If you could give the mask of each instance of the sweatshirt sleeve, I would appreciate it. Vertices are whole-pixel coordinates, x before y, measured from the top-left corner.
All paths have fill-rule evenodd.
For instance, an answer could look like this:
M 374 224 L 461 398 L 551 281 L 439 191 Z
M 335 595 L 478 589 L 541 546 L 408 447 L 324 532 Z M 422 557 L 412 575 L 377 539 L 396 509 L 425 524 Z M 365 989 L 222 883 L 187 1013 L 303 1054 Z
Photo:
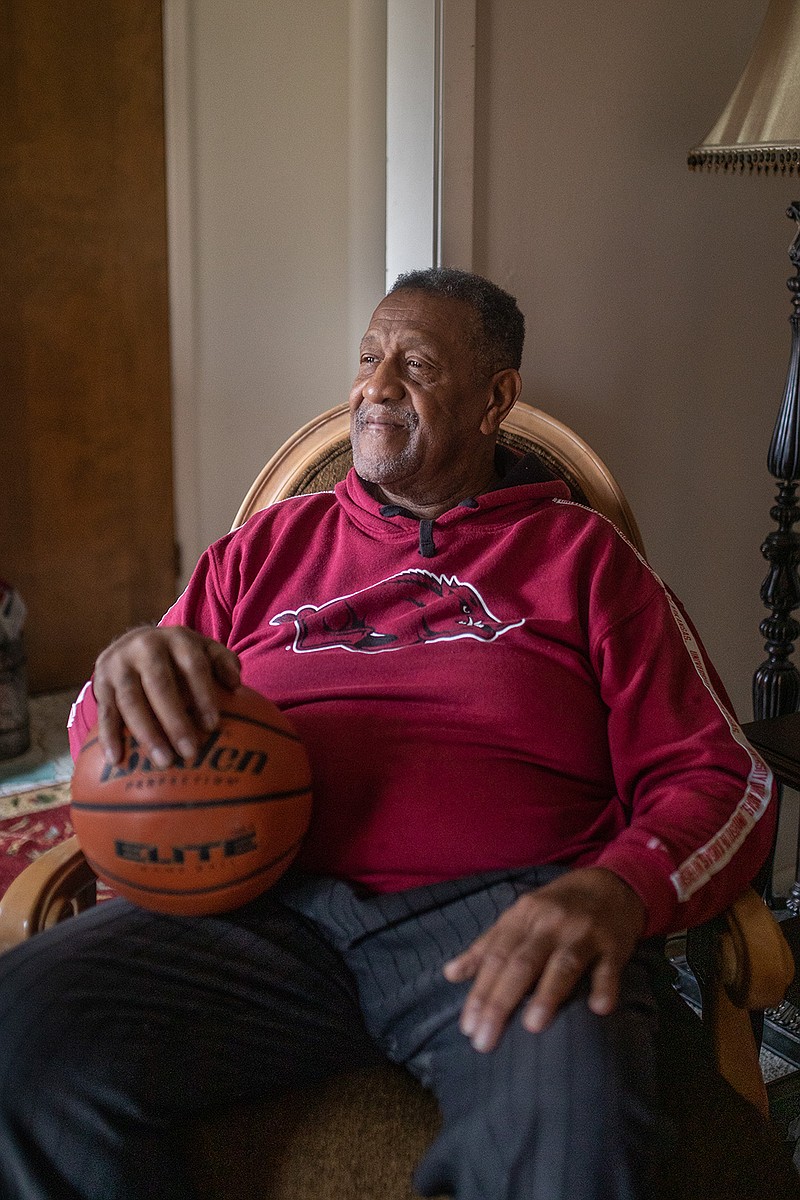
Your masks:
M 220 581 L 214 545 L 201 557 L 185 590 L 159 621 L 158 625 L 185 625 L 208 637 L 226 644 L 231 630 L 230 606 L 225 601 Z M 91 679 L 84 686 L 72 707 L 68 722 L 70 751 L 74 761 L 90 730 L 97 722 L 98 710 Z
M 648 568 L 640 564 L 656 584 L 638 610 L 602 634 L 594 651 L 595 667 L 609 712 L 608 731 L 616 786 L 630 822 L 601 854 L 596 864 L 615 871 L 638 893 L 648 909 L 647 936 L 693 926 L 724 910 L 751 882 L 770 850 L 776 819 L 773 779 L 768 768 L 744 737 L 721 684 L 692 625 L 674 596 Z

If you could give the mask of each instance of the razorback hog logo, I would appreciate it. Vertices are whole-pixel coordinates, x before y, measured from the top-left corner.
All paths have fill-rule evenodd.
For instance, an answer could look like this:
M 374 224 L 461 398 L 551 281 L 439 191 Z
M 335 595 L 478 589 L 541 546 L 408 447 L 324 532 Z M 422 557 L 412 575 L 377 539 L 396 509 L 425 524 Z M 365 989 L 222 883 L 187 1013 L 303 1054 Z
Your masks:
M 336 598 L 319 606 L 309 604 L 275 615 L 269 623 L 274 626 L 294 623 L 296 632 L 293 647 L 298 653 L 337 648 L 357 652 L 381 652 L 429 642 L 467 638 L 488 642 L 524 622 L 503 622 L 492 613 L 475 587 L 456 578 L 435 575 L 423 570 L 407 570 L 350 595 Z

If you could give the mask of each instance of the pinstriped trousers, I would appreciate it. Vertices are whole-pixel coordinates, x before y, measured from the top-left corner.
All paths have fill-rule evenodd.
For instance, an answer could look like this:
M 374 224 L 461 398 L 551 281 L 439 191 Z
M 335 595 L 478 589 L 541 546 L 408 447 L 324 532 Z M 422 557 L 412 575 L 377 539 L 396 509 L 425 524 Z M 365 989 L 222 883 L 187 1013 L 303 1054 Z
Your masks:
M 598 1019 L 580 994 L 566 1006 L 548 1031 L 532 1036 L 514 1019 L 494 1052 L 479 1055 L 456 1027 L 468 985 L 447 983 L 441 965 L 472 942 L 521 893 L 554 878 L 557 867 L 494 873 L 383 896 L 360 896 L 345 883 L 291 873 L 268 894 L 233 913 L 203 918 L 161 917 L 116 900 L 56 927 L 0 958 L 0 1197 L 9 1200 L 185 1200 L 195 1195 L 171 1132 L 197 1116 L 230 1104 L 263 1100 L 286 1089 L 390 1058 L 406 1065 L 436 1094 L 443 1114 L 442 1131 L 416 1172 L 416 1185 L 423 1194 L 449 1193 L 460 1200 L 629 1200 L 653 1196 L 659 1123 L 654 1064 L 658 1019 L 652 980 L 667 967 L 658 947 L 643 947 L 626 972 L 622 1002 L 614 1015 Z

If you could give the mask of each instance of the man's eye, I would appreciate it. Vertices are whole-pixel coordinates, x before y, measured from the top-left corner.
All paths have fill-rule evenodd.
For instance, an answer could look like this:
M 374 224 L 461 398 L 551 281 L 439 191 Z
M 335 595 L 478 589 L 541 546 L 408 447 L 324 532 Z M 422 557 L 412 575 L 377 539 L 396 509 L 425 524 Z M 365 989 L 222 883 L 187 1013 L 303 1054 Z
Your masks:
M 412 358 L 407 360 L 407 365 L 416 369 L 420 369 L 425 365 L 419 360 Z
M 376 357 L 372 355 L 366 354 L 362 354 L 360 357 L 360 362 L 363 364 L 371 364 L 377 361 Z

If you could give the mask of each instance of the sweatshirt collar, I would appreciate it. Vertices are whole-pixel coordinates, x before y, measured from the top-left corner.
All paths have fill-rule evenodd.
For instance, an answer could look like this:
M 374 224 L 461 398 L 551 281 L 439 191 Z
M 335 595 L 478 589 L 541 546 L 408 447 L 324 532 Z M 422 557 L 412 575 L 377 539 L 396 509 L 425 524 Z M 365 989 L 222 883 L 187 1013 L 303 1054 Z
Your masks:
M 345 481 L 335 489 L 343 502 L 346 496 L 355 503 L 367 524 L 378 518 L 385 529 L 385 522 L 400 518 L 418 522 L 419 530 L 419 554 L 426 558 L 435 557 L 437 552 L 434 536 L 435 527 L 449 524 L 468 515 L 464 510 L 501 510 L 516 502 L 518 497 L 505 496 L 512 489 L 525 489 L 519 497 L 519 501 L 540 501 L 554 497 L 569 498 L 568 486 L 533 453 L 522 455 L 507 447 L 497 446 L 495 460 L 499 480 L 478 497 L 467 496 L 452 508 L 434 519 L 420 518 L 400 505 L 380 502 L 373 497 L 360 477 L 352 470 Z M 358 519 L 357 511 L 352 514 Z

